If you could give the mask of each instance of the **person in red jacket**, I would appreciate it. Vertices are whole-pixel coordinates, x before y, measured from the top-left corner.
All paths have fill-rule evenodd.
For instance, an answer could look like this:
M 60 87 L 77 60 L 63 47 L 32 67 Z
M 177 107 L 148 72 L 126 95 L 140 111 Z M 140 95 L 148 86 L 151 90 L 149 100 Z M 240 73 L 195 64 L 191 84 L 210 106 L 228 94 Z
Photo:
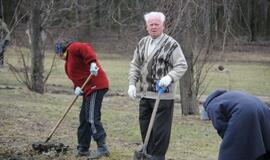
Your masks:
M 110 153 L 106 144 L 106 133 L 103 127 L 101 120 L 101 110 L 103 98 L 105 94 L 109 88 L 109 83 L 106 74 L 102 68 L 98 60 L 95 52 L 90 44 L 86 43 L 77 42 L 68 40 L 55 43 L 55 51 L 58 56 L 65 61 L 65 71 L 69 79 L 73 82 L 76 96 L 83 96 L 83 99 L 79 118 L 80 122 L 77 133 L 78 139 L 78 144 L 76 152 L 76 156 L 89 156 L 91 160 L 91 158 L 96 159 L 105 156 L 109 156 Z M 96 141 L 97 147 L 96 155 L 91 155 L 89 150 L 92 137 Z M 91 79 L 82 90 L 81 87 L 87 78 L 92 73 L 92 77 Z

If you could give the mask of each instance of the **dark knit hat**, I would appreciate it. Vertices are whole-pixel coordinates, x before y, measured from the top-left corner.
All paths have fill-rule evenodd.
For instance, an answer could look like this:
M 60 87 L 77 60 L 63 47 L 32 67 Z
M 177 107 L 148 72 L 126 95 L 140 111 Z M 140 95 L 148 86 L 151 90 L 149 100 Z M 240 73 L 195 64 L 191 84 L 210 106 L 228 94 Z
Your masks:
M 73 42 L 75 42 L 71 39 L 66 40 L 58 41 L 55 43 L 55 52 L 57 55 L 65 52 L 68 46 Z

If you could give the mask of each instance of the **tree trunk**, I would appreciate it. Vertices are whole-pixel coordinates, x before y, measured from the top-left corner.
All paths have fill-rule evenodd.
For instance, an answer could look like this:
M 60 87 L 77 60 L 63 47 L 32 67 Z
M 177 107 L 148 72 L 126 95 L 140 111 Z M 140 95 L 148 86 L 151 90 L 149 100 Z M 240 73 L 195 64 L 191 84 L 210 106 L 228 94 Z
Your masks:
M 5 0 L 7 1 L 3 0 L 5 1 L 0 1 L 0 13 L 2 20 L 4 20 L 7 25 L 10 26 L 14 12 L 14 8 L 16 8 L 16 3 L 19 3 L 13 0 Z
M 32 90 L 39 93 L 44 93 L 44 85 L 43 78 L 44 80 L 43 73 L 44 69 L 43 62 L 44 56 L 44 52 L 41 45 L 42 41 L 41 36 L 41 29 L 42 31 L 41 24 L 41 11 L 36 2 L 33 6 L 31 16 L 30 26 L 31 34 L 31 51 L 32 55 L 31 66 L 31 74 Z
M 180 86 L 181 106 L 183 115 L 188 115 L 197 114 L 199 110 L 198 109 L 197 95 L 196 90 L 194 76 L 195 78 L 194 71 L 195 66 L 194 62 L 194 54 L 192 50 L 193 48 L 194 40 L 196 35 L 191 34 L 193 29 L 191 23 L 194 17 L 192 17 L 193 13 L 193 9 L 190 5 L 191 8 L 186 10 L 184 6 L 188 6 L 193 3 L 187 2 L 179 6 L 179 2 L 175 0 L 168 1 L 166 0 L 162 0 L 164 12 L 167 16 L 166 22 L 167 21 L 166 25 L 168 28 L 168 32 L 180 43 L 188 65 L 188 69 L 184 75 L 180 80 Z M 183 17 L 174 16 L 184 12 Z M 179 32 L 180 29 L 184 32 Z M 186 25 L 181 25 L 184 23 Z
M 77 37 L 79 41 L 81 41 L 85 42 L 90 41 L 89 36 L 90 38 L 90 29 L 91 27 L 89 22 L 88 21 L 90 17 L 90 12 L 88 8 L 89 4 L 90 6 L 89 0 L 78 0 L 78 5 L 80 5 L 76 7 L 76 23 Z
M 270 36 L 270 13 L 269 9 L 270 11 L 270 6 L 268 6 L 266 16 L 266 37 L 268 37 L 267 40 L 270 40 L 269 38 Z
M 198 105 L 197 96 L 195 91 L 194 69 L 193 58 L 192 45 L 193 43 L 191 42 L 192 40 L 191 36 L 190 31 L 186 31 L 189 33 L 185 36 L 185 39 L 182 46 L 183 46 L 183 52 L 185 56 L 188 66 L 188 68 L 186 72 L 182 78 L 180 80 L 180 90 L 181 102 L 182 114 L 185 115 L 193 115 L 198 113 L 199 109 L 198 110 Z
M 119 3 L 117 9 L 118 13 L 117 11 L 118 19 L 120 22 L 122 18 L 121 8 L 121 6 Z M 118 29 L 118 40 L 121 39 L 122 32 L 122 28 L 121 24 L 119 24 Z
M 249 22 L 250 28 L 250 32 L 251 32 L 249 37 L 249 41 L 255 41 L 256 37 L 255 36 L 255 5 L 254 0 L 250 0 L 248 1 L 249 7 L 248 6 L 249 10 L 250 16 Z
M 184 115 L 188 115 L 197 114 L 199 110 L 198 109 L 198 104 L 197 97 L 195 92 L 194 79 L 194 70 L 192 64 L 192 55 L 191 51 L 186 51 L 185 54 L 188 65 L 189 66 L 185 74 L 180 80 L 180 86 L 181 102 L 182 114 Z
M 95 15 L 96 24 L 95 22 L 96 27 L 101 27 L 102 22 L 101 18 L 102 20 L 102 12 L 101 10 L 102 6 L 101 8 L 102 2 L 100 0 L 96 0 L 95 13 L 96 17 Z

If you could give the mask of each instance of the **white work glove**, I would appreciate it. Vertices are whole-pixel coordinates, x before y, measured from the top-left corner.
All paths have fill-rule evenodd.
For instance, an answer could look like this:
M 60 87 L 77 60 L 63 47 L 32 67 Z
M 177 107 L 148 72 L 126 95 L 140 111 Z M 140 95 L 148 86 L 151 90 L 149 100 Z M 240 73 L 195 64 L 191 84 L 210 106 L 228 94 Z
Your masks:
M 168 75 L 165 76 L 160 79 L 159 86 L 162 87 L 168 87 L 172 81 L 172 78 Z
M 131 99 L 135 100 L 136 96 L 136 87 L 133 85 L 129 85 L 128 94 Z
M 83 92 L 80 87 L 76 87 L 74 92 L 75 94 L 75 95 L 79 96 L 83 94 Z
M 203 120 L 209 120 L 208 114 L 205 110 L 204 108 L 203 108 L 200 114 L 200 119 Z
M 90 73 L 93 75 L 97 76 L 98 75 L 98 71 L 99 69 L 96 64 L 95 62 L 92 62 L 90 66 Z

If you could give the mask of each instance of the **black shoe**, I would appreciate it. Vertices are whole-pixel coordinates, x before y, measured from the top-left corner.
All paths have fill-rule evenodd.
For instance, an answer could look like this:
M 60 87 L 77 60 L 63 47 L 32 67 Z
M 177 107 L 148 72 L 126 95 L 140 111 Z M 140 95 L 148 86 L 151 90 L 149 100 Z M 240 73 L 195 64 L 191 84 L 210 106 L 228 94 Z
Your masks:
M 88 150 L 83 151 L 81 150 L 76 149 L 74 154 L 75 154 L 76 157 L 79 157 L 86 156 L 86 157 L 90 155 L 90 151 Z
M 143 160 L 141 159 L 146 160 L 152 160 L 152 156 L 148 154 L 145 154 L 141 151 L 143 150 L 138 150 L 140 151 L 135 151 L 133 156 L 133 160 Z
M 88 160 L 92 160 L 101 158 L 102 157 L 109 157 L 110 155 L 110 153 L 106 144 L 102 144 L 104 145 L 98 146 L 98 147 L 95 155 L 92 155 L 88 157 Z

